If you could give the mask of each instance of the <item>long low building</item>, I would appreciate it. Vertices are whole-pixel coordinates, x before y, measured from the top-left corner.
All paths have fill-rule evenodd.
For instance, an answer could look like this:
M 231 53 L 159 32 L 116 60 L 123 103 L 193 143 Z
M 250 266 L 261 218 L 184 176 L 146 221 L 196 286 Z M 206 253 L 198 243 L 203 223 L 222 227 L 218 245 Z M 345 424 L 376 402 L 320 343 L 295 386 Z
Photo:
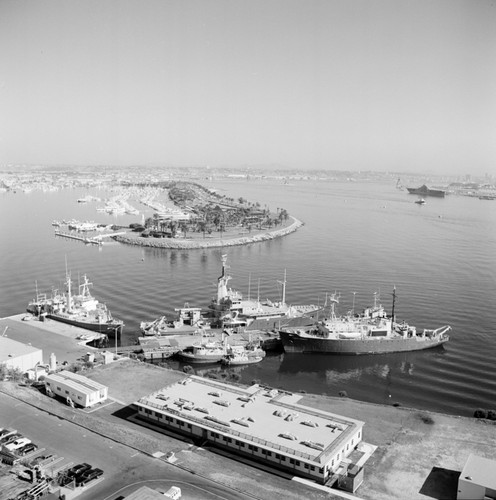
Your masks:
M 88 378 L 69 371 L 64 370 L 57 373 L 49 374 L 45 379 L 45 384 L 47 392 L 66 399 L 68 403 L 71 401 L 76 405 L 84 407 L 88 407 L 106 400 L 108 396 L 108 387 L 101 384 Z
M 287 472 L 314 480 L 324 484 L 336 475 L 350 476 L 346 472 L 354 469 L 355 480 L 350 488 L 354 491 L 363 477 L 363 469 L 352 466 L 348 457 L 362 440 L 363 422 L 357 420 L 310 408 L 297 403 L 301 396 L 256 384 L 245 388 L 195 376 L 191 376 L 179 382 L 140 399 L 135 405 L 138 410 L 139 417 L 169 429 L 226 449 Z

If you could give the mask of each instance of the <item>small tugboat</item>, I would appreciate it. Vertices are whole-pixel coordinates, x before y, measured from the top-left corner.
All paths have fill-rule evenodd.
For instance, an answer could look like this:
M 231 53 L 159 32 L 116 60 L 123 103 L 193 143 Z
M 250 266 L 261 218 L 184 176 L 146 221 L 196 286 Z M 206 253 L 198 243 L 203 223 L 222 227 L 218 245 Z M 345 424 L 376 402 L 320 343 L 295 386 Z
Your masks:
M 202 343 L 193 345 L 181 351 L 176 354 L 180 361 L 195 364 L 213 364 L 218 363 L 227 355 L 227 348 L 225 343 L 213 342 Z
M 221 364 L 229 366 L 235 366 L 251 364 L 257 363 L 262 361 L 266 354 L 260 347 L 251 346 L 249 345 L 245 346 L 239 345 L 241 346 L 231 346 L 228 348 L 228 352 L 221 360 Z
M 36 298 L 28 304 L 27 311 L 41 319 L 48 318 L 82 328 L 103 334 L 113 338 L 121 335 L 124 324 L 122 320 L 114 319 L 105 304 L 101 303 L 90 294 L 89 287 L 93 284 L 88 281 L 87 275 L 83 275 L 83 282 L 79 286 L 79 293 L 76 295 L 72 295 L 72 281 L 69 273 L 66 272 L 66 286 L 67 290 L 65 294 L 60 294 L 56 291 L 53 292 L 51 297 L 36 292 Z
M 420 198 L 414 202 L 417 204 L 422 205 L 426 203 L 426 201 L 422 198 Z
M 447 332 L 452 328 L 446 325 L 436 329 L 425 329 L 421 332 L 417 332 L 416 328 L 405 323 L 395 323 L 394 307 L 396 294 L 394 289 L 393 294 L 393 304 L 391 317 L 388 317 L 382 305 L 377 303 L 377 295 L 375 296 L 374 307 L 365 309 L 363 313 L 357 316 L 349 314 L 343 317 L 336 316 L 334 306 L 339 301 L 335 294 L 331 297 L 331 313 L 329 318 L 307 327 L 284 328 L 279 331 L 284 350 L 289 353 L 319 353 L 355 355 L 360 354 L 374 354 L 413 351 L 421 350 L 440 346 L 449 341 L 449 336 Z

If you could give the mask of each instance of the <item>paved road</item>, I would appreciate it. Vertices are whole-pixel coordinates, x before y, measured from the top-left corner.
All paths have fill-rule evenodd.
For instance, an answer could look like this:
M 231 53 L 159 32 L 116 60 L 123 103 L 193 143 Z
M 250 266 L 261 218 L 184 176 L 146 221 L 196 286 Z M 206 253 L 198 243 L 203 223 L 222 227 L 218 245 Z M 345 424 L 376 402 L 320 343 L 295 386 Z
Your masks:
M 185 498 L 194 499 L 252 499 L 253 497 L 222 486 L 177 468 L 162 460 L 153 458 L 90 432 L 64 419 L 33 408 L 19 401 L 0 393 L 0 427 L 12 427 L 46 450 L 42 454 L 51 454 L 65 457 L 63 461 L 54 466 L 59 468 L 62 464 L 86 462 L 105 471 L 103 480 L 88 488 L 77 498 L 81 500 L 92 500 L 96 498 L 113 500 L 121 495 L 126 495 L 144 485 L 165 492 L 172 484 L 180 487 Z

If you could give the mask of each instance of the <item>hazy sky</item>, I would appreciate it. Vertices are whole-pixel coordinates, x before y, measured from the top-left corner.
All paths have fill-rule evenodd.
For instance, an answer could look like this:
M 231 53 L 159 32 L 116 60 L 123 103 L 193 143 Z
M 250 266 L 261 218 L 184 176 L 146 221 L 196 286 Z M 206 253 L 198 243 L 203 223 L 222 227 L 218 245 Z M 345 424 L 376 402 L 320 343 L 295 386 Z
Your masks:
M 11 163 L 105 165 L 155 164 L 236 165 L 277 163 L 286 166 L 346 169 L 415 171 L 430 173 L 496 173 L 496 0 L 79 0 L 0 0 L 0 164 Z

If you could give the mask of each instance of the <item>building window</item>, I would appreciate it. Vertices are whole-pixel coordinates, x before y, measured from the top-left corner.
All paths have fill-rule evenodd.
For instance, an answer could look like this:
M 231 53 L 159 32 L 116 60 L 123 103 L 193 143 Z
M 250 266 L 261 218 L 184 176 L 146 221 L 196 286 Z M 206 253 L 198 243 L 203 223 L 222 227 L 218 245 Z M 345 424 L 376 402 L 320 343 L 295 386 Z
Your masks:
M 300 461 L 296 460 L 295 463 L 296 466 L 300 466 Z
M 272 452 L 271 451 L 267 451 L 266 453 L 268 457 L 271 457 L 272 456 Z
M 240 445 L 241 448 L 244 448 L 245 447 L 245 443 L 241 442 Z
M 282 457 L 278 454 L 275 454 L 275 458 L 278 460 Z
M 158 412 L 155 412 L 155 416 L 158 418 L 162 417 L 160 416 L 162 415 Z
M 294 465 L 295 463 L 294 459 L 291 459 L 289 460 L 290 464 Z
M 304 468 L 309 469 L 309 464 L 305 463 L 304 466 Z

